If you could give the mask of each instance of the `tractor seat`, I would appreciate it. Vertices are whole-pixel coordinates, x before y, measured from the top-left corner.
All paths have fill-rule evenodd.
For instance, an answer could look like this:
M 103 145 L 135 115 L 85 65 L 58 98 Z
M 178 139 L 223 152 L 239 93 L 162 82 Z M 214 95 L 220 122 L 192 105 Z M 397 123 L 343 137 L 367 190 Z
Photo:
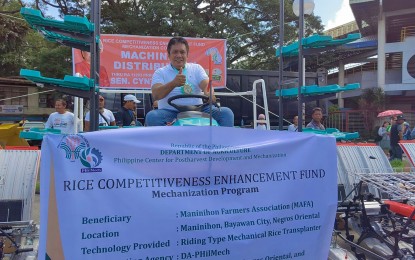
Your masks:
M 201 118 L 199 117 L 205 118 L 209 118 L 210 116 L 210 115 L 204 112 L 196 111 L 184 111 L 186 112 L 182 112 L 178 113 L 177 118 L 177 119 L 192 118 Z

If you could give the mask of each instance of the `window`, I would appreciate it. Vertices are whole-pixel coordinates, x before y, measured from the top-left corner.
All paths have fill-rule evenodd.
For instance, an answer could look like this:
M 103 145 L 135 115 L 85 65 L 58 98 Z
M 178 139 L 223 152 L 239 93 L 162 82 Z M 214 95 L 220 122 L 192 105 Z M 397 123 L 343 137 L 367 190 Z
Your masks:
M 28 96 L 27 98 L 28 91 L 27 87 L 20 87 L 14 86 L 16 87 L 0 87 L 0 105 L 23 105 L 24 107 L 28 107 Z
M 58 98 L 54 96 L 56 95 L 54 94 L 39 94 L 39 100 L 38 98 L 39 107 L 44 108 L 54 108 L 54 100 Z

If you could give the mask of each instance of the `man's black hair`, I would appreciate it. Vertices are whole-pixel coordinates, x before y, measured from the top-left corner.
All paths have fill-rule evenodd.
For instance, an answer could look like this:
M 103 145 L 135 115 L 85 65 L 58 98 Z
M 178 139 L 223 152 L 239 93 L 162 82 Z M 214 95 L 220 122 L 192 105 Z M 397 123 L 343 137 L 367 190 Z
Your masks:
M 186 48 L 188 54 L 189 50 L 189 45 L 186 39 L 180 36 L 176 36 L 172 38 L 171 38 L 167 46 L 167 52 L 170 54 L 171 47 L 176 44 L 179 43 L 184 44 Z

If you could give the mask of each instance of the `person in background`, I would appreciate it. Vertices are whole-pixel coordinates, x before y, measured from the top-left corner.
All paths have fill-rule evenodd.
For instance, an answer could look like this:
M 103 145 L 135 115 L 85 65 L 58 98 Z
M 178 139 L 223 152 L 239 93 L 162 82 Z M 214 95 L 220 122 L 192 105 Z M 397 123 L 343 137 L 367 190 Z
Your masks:
M 91 78 L 90 75 L 90 68 L 91 56 L 89 52 L 85 51 L 81 51 L 82 61 L 75 64 L 75 75 L 83 77 L 84 76 Z M 107 71 L 106 71 L 105 67 L 101 65 L 100 67 L 99 76 L 99 85 L 102 86 L 110 86 L 110 82 Z M 103 51 L 103 45 L 101 41 L 99 42 L 100 52 L 101 54 Z
M 142 124 L 138 121 L 137 121 L 135 112 L 136 108 L 136 104 L 142 102 L 138 100 L 134 95 L 130 94 L 124 96 L 123 103 L 123 107 L 121 108 L 121 112 L 118 121 L 120 126 L 141 126 Z
M 298 116 L 294 116 L 293 120 L 293 124 L 289 125 L 288 130 L 288 131 L 293 132 L 297 132 L 298 130 Z
M 397 120 L 396 116 L 392 116 L 390 119 L 390 124 L 387 126 L 386 131 L 390 139 L 391 129 L 394 124 L 396 124 L 396 120 Z M 392 155 L 392 151 L 390 147 L 389 154 L 390 157 Z
M 395 124 L 397 119 L 396 116 L 392 116 L 390 119 L 390 123 L 389 124 L 386 128 L 386 132 L 390 134 L 388 135 L 390 135 L 391 128 L 393 124 Z
M 258 120 L 256 129 L 263 130 L 267 130 L 266 123 L 266 118 L 264 114 L 259 114 L 258 116 Z
M 195 63 L 188 63 L 187 61 L 189 54 L 189 45 L 186 39 L 182 37 L 172 37 L 167 46 L 167 52 L 170 62 L 170 64 L 156 70 L 153 75 L 152 80 L 152 95 L 155 100 L 158 100 L 158 109 L 150 111 L 146 116 L 146 126 L 162 126 L 171 124 L 177 117 L 179 111 L 167 103 L 168 99 L 173 96 L 191 94 L 204 95 L 209 96 L 209 92 L 208 87 L 209 79 L 203 67 Z M 212 106 L 212 117 L 217 121 L 220 126 L 234 127 L 234 114 L 229 108 L 224 107 L 219 108 Z M 178 105 L 200 105 L 203 103 L 201 98 L 183 98 L 173 101 Z M 201 112 L 209 113 L 211 106 L 204 106 Z M 212 102 L 216 102 L 216 97 L 212 95 Z
M 45 128 L 50 128 L 60 130 L 62 134 L 75 134 L 75 118 L 74 114 L 68 111 L 66 111 L 67 103 L 65 100 L 61 99 L 57 99 L 55 102 L 55 106 L 56 112 L 53 112 L 49 117 L 45 125 Z
M 313 109 L 312 114 L 312 119 L 310 123 L 308 124 L 307 124 L 306 128 L 311 128 L 315 130 L 325 130 L 325 128 L 323 124 L 321 123 L 323 118 L 322 109 L 318 107 L 317 107 Z
M 114 126 L 116 125 L 115 120 L 115 118 L 112 112 L 104 107 L 105 105 L 105 101 L 104 97 L 100 95 L 99 98 L 99 117 L 98 115 L 99 121 L 99 126 Z M 90 130 L 90 111 L 88 111 L 85 116 L 84 123 L 85 121 L 84 130 L 86 132 Z
M 403 140 L 410 140 L 412 139 L 411 135 L 411 131 L 410 124 L 405 120 L 404 119 L 403 128 L 403 137 L 402 135 Z
M 380 128 L 379 126 L 378 135 L 381 138 L 379 142 L 379 146 L 384 150 L 385 154 L 389 156 L 390 144 L 390 137 L 388 132 L 387 131 L 388 127 L 390 126 L 390 122 L 386 121 L 385 120 Z
M 396 117 L 396 122 L 392 125 L 390 133 L 390 148 L 391 146 L 390 156 L 389 160 L 395 160 L 393 159 L 402 160 L 402 150 L 400 146 L 399 145 L 399 141 L 402 140 L 403 136 L 403 132 L 404 126 L 403 124 L 405 119 L 402 115 L 400 115 Z

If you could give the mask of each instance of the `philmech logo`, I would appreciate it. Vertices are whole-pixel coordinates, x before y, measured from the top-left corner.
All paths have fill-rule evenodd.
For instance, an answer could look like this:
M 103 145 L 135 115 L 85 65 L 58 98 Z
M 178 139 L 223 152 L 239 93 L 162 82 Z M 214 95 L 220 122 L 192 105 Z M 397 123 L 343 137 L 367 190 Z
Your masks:
M 96 168 L 102 163 L 103 157 L 101 153 L 98 149 L 90 147 L 89 142 L 81 135 L 68 135 L 63 138 L 58 147 L 65 151 L 65 157 L 72 162 L 79 160 L 86 168 L 82 168 L 81 171 L 82 173 L 91 172 L 102 172 L 102 168 Z

